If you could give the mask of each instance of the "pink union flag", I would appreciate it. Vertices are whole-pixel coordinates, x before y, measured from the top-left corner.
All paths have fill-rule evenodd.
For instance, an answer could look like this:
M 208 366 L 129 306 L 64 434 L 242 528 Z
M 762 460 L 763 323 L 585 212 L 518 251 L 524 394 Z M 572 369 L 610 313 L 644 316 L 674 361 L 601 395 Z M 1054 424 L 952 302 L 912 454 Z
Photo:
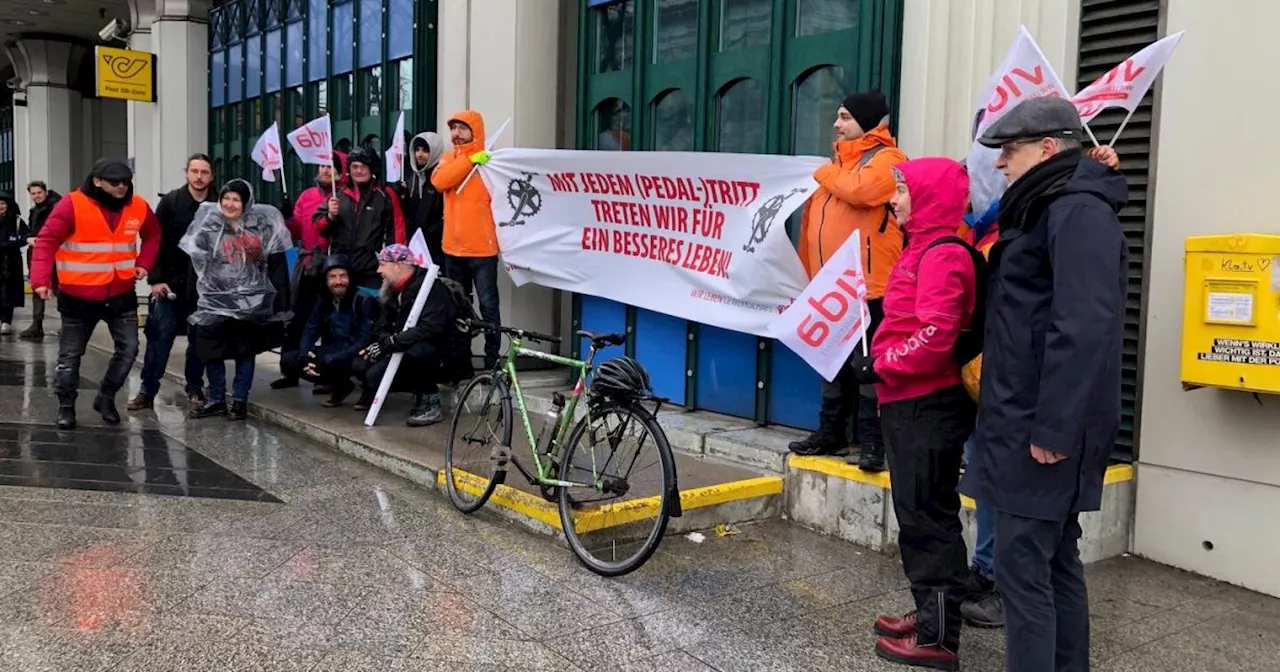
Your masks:
M 1121 107 L 1132 113 L 1138 106 L 1171 56 L 1186 31 L 1181 31 L 1153 43 L 1117 65 L 1070 99 L 1076 106 L 1084 123 L 1088 123 L 1106 109 L 1112 107 Z
M 277 124 L 273 123 L 259 138 L 251 153 L 251 157 L 262 169 L 262 179 L 271 182 L 275 182 L 275 171 L 283 169 L 283 158 Z
M 330 117 L 326 114 L 325 116 L 315 119 L 289 133 L 287 139 L 304 164 L 333 166 L 332 148 L 332 135 Z

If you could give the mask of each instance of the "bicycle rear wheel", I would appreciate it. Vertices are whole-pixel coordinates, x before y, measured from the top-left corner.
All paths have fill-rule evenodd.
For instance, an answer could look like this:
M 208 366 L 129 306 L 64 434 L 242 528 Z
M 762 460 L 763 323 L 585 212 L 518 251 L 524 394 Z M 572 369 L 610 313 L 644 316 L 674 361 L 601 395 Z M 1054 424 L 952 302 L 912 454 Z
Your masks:
M 495 448 L 509 450 L 513 429 L 512 404 L 507 384 L 503 378 L 490 373 L 484 373 L 477 376 L 462 390 L 452 419 L 446 449 L 445 479 L 449 497 L 456 508 L 464 513 L 472 513 L 483 507 L 499 484 L 505 480 L 507 460 L 496 456 Z
M 676 466 L 667 438 L 653 414 L 638 404 L 621 404 L 592 409 L 588 417 L 578 422 L 567 440 L 559 472 L 560 480 L 585 484 L 591 487 L 560 487 L 559 510 L 563 529 L 571 550 L 588 569 L 603 576 L 619 576 L 633 571 L 643 565 L 659 546 L 669 521 L 670 498 L 680 496 L 675 490 Z

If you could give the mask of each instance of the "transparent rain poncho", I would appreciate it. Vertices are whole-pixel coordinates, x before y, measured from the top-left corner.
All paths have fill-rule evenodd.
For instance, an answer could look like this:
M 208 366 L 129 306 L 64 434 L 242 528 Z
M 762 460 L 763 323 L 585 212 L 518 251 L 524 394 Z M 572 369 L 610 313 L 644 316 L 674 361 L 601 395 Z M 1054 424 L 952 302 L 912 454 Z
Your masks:
M 269 260 L 273 255 L 284 253 L 292 243 L 281 212 L 272 206 L 251 203 L 240 222 L 232 223 L 225 217 L 217 203 L 202 203 L 179 246 L 190 258 L 197 277 L 198 298 L 196 308 L 189 320 L 192 325 L 213 326 L 229 318 L 258 324 L 288 320 L 289 313 L 277 313 L 275 307 L 277 292 L 269 274 Z

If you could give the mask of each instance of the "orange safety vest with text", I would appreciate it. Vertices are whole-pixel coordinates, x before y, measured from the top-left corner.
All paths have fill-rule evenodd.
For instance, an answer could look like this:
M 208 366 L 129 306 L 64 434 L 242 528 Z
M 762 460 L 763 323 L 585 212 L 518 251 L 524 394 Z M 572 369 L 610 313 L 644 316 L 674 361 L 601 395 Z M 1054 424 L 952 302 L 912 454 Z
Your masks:
M 138 233 L 147 216 L 148 207 L 145 201 L 135 195 L 122 211 L 119 221 L 114 231 L 109 226 L 105 214 L 97 203 L 79 191 L 69 194 L 73 206 L 74 224 L 72 235 L 61 244 L 55 256 L 55 266 L 59 285 L 100 286 L 110 284 L 113 280 L 132 281 L 135 277 L 135 267 L 139 248 Z

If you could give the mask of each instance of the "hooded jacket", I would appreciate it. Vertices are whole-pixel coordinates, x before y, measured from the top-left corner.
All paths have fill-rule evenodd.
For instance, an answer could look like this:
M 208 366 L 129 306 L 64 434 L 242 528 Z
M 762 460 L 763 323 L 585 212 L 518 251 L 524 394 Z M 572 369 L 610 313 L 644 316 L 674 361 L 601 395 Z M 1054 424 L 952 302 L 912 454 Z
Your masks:
M 346 255 L 351 261 L 351 281 L 358 287 L 378 287 L 382 282 L 377 273 L 378 266 L 377 253 L 385 246 L 394 243 L 406 243 L 405 222 L 398 198 L 393 191 L 382 186 L 375 172 L 365 186 L 359 186 L 351 178 L 338 190 L 339 210 L 337 217 L 329 218 L 326 198 L 317 215 L 317 231 L 328 241 L 330 254 Z
M 431 182 L 444 196 L 444 218 L 443 249 L 446 254 L 458 257 L 493 257 L 499 254 L 495 222 L 491 210 L 491 197 L 482 179 L 478 177 L 471 179 L 462 191 L 457 191 L 473 168 L 470 156 L 485 149 L 485 129 L 482 115 L 472 110 L 463 110 L 449 119 L 449 123 L 460 122 L 467 124 L 473 131 L 473 142 L 454 146 L 452 153 L 446 154 L 432 176 Z
M 1073 150 L 1057 155 L 1029 171 L 1006 191 L 1001 203 L 999 240 L 991 250 L 979 420 L 961 491 L 1006 513 L 1057 522 L 1072 514 L 1100 508 L 1104 476 L 1120 423 L 1121 379 L 1128 272 L 1128 248 L 1116 215 L 1127 202 L 1128 190 L 1123 175 Z M 1032 444 L 1067 456 L 1055 465 L 1043 465 L 1031 458 L 1029 448 Z
M 864 248 L 862 252 L 869 299 L 879 299 L 884 295 L 889 273 L 902 252 L 902 235 L 888 205 L 896 187 L 891 168 L 907 159 L 885 125 L 880 126 L 851 141 L 835 142 L 836 161 L 816 169 L 813 177 L 820 185 L 806 205 L 802 217 L 800 240 L 801 260 L 810 277 L 814 277 L 826 262 L 855 230 L 860 230 Z M 864 153 L 881 147 L 865 165 L 858 167 Z
M 948 158 L 925 158 L 898 164 L 911 197 L 911 212 L 904 226 L 908 244 L 890 275 L 884 299 L 884 319 L 875 334 L 871 350 L 881 382 L 875 385 L 881 404 L 912 399 L 961 384 L 960 366 L 952 354 L 960 332 L 968 326 L 975 307 L 977 272 L 968 250 L 959 244 L 933 244 L 940 239 L 955 236 L 968 202 L 968 178 L 962 165 Z
M 24 282 L 21 249 L 27 245 L 26 240 L 30 235 L 27 225 L 21 218 L 21 211 L 15 200 L 9 194 L 0 194 L 0 201 L 6 205 L 5 215 L 0 216 L 0 307 L 10 308 L 21 307 L 25 302 Z
M 333 190 L 333 186 L 317 183 L 302 191 L 298 196 L 293 208 L 292 219 L 300 230 L 303 247 L 300 254 L 308 257 L 318 249 L 323 253 L 327 252 L 327 244 L 319 232 L 327 225 L 326 216 L 327 212 L 326 203 Z M 340 189 L 347 180 L 347 154 L 335 150 L 333 154 L 335 158 L 336 179 Z
M 406 217 L 406 236 L 411 239 L 416 231 L 421 231 L 435 261 L 440 264 L 442 260 L 437 258 L 442 249 L 444 210 L 443 196 L 431 182 L 431 175 L 439 163 L 445 148 L 444 140 L 438 133 L 424 132 L 414 137 L 410 143 L 409 160 L 411 172 L 407 181 L 403 200 Z M 417 165 L 415 149 L 419 146 L 426 147 L 429 157 L 422 166 Z
M 71 198 L 62 198 L 52 209 L 37 238 L 31 264 L 31 284 L 32 288 L 53 287 L 55 255 L 60 247 L 75 231 L 75 210 Z M 75 285 L 60 283 L 58 289 L 59 296 L 94 303 L 131 295 L 135 292 L 135 282 L 117 279 L 107 284 L 91 286 Z M 141 245 L 135 266 L 150 272 L 154 267 L 160 250 L 161 228 L 153 211 L 146 205 L 147 214 L 139 230 Z M 99 207 L 112 231 L 118 226 L 122 212 L 122 205 L 94 186 L 92 172 L 77 191 L 86 195 Z M 124 201 L 136 197 L 131 185 Z

